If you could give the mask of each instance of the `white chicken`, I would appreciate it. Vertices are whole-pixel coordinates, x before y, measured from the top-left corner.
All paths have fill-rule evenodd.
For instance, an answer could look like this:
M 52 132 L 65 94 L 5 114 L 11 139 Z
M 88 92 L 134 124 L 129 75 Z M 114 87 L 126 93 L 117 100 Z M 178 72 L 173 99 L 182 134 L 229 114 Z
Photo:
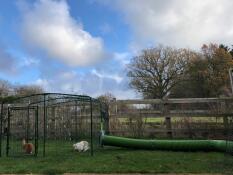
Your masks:
M 84 152 L 88 150 L 89 148 L 89 143 L 86 141 L 81 141 L 75 144 L 73 144 L 73 147 L 75 151 Z

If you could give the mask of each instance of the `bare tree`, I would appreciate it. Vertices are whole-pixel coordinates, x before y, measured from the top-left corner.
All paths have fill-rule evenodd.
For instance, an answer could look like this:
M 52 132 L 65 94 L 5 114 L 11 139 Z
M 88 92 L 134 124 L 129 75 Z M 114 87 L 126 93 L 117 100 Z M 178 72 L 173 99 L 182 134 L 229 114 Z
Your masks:
M 128 73 L 128 77 L 131 79 L 130 86 L 135 89 L 139 92 L 143 94 L 144 98 L 162 98 L 168 95 L 171 89 L 182 80 L 182 77 L 185 71 L 186 66 L 190 57 L 195 53 L 187 49 L 176 49 L 169 47 L 165 47 L 161 45 L 159 47 L 147 49 L 142 51 L 141 55 L 134 57 L 128 67 L 129 69 Z
M 33 94 L 37 94 L 45 92 L 44 91 L 42 87 L 35 85 L 22 85 L 24 86 L 19 86 L 15 88 L 15 94 L 21 96 L 29 95 Z
M 102 102 L 108 105 L 110 104 L 110 102 L 115 100 L 116 98 L 113 94 L 109 93 L 104 93 L 106 94 L 101 95 L 98 97 L 96 98 L 98 99 Z
M 0 97 L 4 97 L 8 96 L 12 87 L 10 83 L 9 82 L 4 80 L 0 80 Z

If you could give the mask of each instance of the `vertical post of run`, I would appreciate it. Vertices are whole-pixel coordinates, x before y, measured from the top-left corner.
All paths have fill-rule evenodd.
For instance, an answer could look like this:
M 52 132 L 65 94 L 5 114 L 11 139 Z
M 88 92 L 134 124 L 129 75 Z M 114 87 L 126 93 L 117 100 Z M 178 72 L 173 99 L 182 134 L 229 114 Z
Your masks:
M 0 116 L 1 114 L 0 123 L 0 158 L 2 155 L 2 127 L 3 113 L 3 103 L 4 103 L 2 100 L 1 105 L 1 111 Z
M 11 116 L 10 112 L 10 108 L 8 105 L 8 121 L 7 134 L 7 141 L 6 152 L 6 156 L 10 155 L 9 154 L 9 148 L 10 150 L 9 144 L 10 130 L 10 114 Z
M 44 94 L 43 109 L 44 107 L 44 134 L 43 138 L 44 136 L 43 141 L 43 156 L 45 156 L 45 151 L 46 137 L 46 94 Z
M 90 99 L 90 105 L 91 119 L 91 130 L 90 128 L 91 132 L 91 156 L 93 156 L 93 110 L 92 112 L 93 108 L 93 102 L 91 96 Z
M 38 106 L 36 106 L 35 113 L 35 155 L 37 158 L 38 150 Z
M 28 104 L 27 111 L 27 115 L 26 128 L 26 143 L 29 143 L 29 130 L 30 124 L 29 123 L 29 119 L 30 111 L 29 106 Z
M 77 142 L 77 129 L 78 131 L 77 124 L 77 116 L 78 118 L 77 113 L 77 100 L 75 100 L 75 139 Z
M 103 133 L 104 129 L 104 115 L 103 117 L 104 113 L 104 112 L 102 108 L 103 106 L 102 107 L 102 102 L 99 100 L 98 99 L 100 111 L 100 131 L 99 135 L 100 133 L 99 138 L 99 143 L 100 147 L 103 147 L 103 145 L 101 141 L 101 137 Z

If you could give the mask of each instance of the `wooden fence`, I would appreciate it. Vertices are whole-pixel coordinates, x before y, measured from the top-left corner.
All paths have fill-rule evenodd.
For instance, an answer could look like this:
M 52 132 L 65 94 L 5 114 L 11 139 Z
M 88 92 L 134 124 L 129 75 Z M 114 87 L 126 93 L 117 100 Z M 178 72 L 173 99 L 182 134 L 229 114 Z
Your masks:
M 206 139 L 210 138 L 223 139 L 228 135 L 232 127 L 233 109 L 233 98 L 186 98 L 184 99 L 168 99 L 160 100 L 162 99 L 130 100 L 115 100 L 110 103 L 109 110 L 109 130 L 110 134 L 122 136 L 135 137 L 164 138 L 201 138 Z

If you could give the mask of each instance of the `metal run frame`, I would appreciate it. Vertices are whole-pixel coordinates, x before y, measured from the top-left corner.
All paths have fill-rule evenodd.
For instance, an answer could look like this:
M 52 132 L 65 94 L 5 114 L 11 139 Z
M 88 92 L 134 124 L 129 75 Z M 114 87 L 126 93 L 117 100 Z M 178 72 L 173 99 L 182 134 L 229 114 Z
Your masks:
M 43 108 L 43 114 L 42 118 L 43 122 L 43 156 L 47 155 L 46 154 L 47 125 L 47 107 L 54 105 L 71 102 L 75 102 L 76 107 L 77 109 L 77 103 L 80 102 L 84 102 L 88 104 L 89 104 L 90 110 L 90 144 L 91 156 L 93 156 L 93 103 L 98 104 L 99 104 L 101 122 L 103 117 L 103 115 L 102 117 L 103 111 L 108 108 L 105 108 L 105 104 L 102 104 L 100 101 L 89 96 L 84 95 L 80 95 L 60 93 L 44 93 L 40 94 L 34 94 L 26 96 L 20 97 L 9 97 L 4 99 L 3 98 L 1 102 L 0 121 L 0 157 L 2 156 L 3 144 L 3 135 L 4 135 L 3 131 L 4 109 L 7 109 L 7 135 L 6 152 L 6 156 L 10 155 L 9 154 L 9 151 L 10 143 L 9 143 L 11 123 L 11 110 L 21 110 L 25 109 L 29 111 L 29 108 L 30 109 L 35 109 L 36 114 L 35 133 L 35 156 L 37 156 L 38 152 L 38 109 L 40 106 L 42 110 Z
M 6 156 L 9 156 L 10 144 L 11 122 L 11 118 L 12 114 L 11 113 L 12 111 L 25 110 L 27 111 L 27 118 L 26 135 L 26 142 L 28 142 L 29 134 L 29 129 L 28 129 L 30 124 L 29 121 L 29 110 L 34 110 L 35 120 L 34 127 L 34 140 L 35 150 L 33 155 L 36 156 L 37 156 L 38 152 L 38 106 L 34 106 L 20 107 L 10 107 L 10 105 L 7 109 L 8 113 L 7 122 L 7 135 L 6 152 Z

